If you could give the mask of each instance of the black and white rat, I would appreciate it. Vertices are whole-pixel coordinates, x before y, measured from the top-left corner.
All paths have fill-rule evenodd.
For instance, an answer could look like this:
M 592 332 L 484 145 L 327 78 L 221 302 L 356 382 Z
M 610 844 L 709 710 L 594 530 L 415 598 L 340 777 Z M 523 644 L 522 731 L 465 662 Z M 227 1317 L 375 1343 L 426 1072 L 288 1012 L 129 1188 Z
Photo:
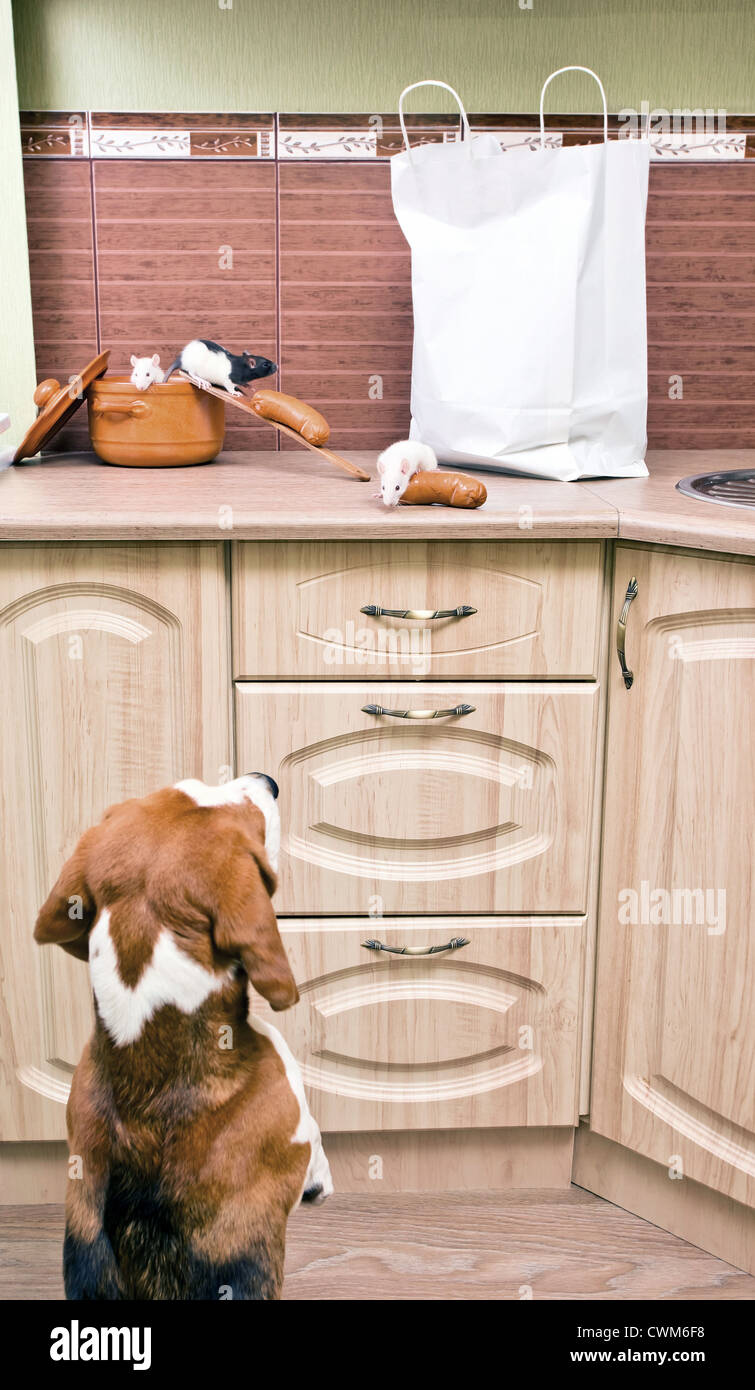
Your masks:
M 381 491 L 380 495 L 385 506 L 397 506 L 412 476 L 419 471 L 431 471 L 437 469 L 437 458 L 431 447 L 418 441 L 402 440 L 392 444 L 379 455 L 377 465 L 381 478 Z
M 276 364 L 265 357 L 253 355 L 245 351 L 236 356 L 214 341 L 194 339 L 187 344 L 165 374 L 166 382 L 175 370 L 181 369 L 199 386 L 213 385 L 224 389 L 234 396 L 243 394 L 237 388 L 248 384 L 253 380 L 273 375 L 277 370 Z

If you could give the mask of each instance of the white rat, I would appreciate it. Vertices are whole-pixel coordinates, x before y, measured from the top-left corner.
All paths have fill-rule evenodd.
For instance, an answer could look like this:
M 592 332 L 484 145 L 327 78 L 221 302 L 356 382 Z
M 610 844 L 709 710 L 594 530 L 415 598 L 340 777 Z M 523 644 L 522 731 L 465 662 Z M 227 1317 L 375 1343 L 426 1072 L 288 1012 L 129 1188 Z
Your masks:
M 431 471 L 437 469 L 438 465 L 436 455 L 430 446 L 417 441 L 403 440 L 392 444 L 379 455 L 377 462 L 378 470 L 381 477 L 381 491 L 379 495 L 386 506 L 397 506 L 412 476 L 419 471 Z
M 154 382 L 162 383 L 164 379 L 164 373 L 160 366 L 160 358 L 158 354 L 139 358 L 131 354 L 130 361 L 133 370 L 129 381 L 140 391 L 146 390 Z

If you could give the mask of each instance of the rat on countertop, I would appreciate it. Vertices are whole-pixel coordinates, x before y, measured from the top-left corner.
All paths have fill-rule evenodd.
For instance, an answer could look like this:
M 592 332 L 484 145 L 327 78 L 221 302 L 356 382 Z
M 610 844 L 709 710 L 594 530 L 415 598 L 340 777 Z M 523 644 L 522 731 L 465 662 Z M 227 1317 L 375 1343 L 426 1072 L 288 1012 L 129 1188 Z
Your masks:
M 379 495 L 386 506 L 397 506 L 412 476 L 419 471 L 431 471 L 437 469 L 437 457 L 430 446 L 417 441 L 405 440 L 393 443 L 378 456 L 377 465 L 381 478 L 381 491 Z
M 246 351 L 236 356 L 212 340 L 195 339 L 187 344 L 165 374 L 166 382 L 175 370 L 181 369 L 200 387 L 211 385 L 222 388 L 234 396 L 239 396 L 243 393 L 237 388 L 248 384 L 253 380 L 273 375 L 277 370 L 277 365 L 266 357 L 253 355 Z

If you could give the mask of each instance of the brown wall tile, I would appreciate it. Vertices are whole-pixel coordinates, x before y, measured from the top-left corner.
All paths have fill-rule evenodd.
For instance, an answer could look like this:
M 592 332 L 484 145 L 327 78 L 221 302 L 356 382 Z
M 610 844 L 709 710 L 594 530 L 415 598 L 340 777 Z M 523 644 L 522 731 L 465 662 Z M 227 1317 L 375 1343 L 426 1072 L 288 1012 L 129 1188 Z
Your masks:
M 688 192 L 678 193 L 658 187 L 659 180 L 653 179 L 653 189 L 648 198 L 648 220 L 651 224 L 680 223 L 686 224 L 717 222 L 732 226 L 755 223 L 755 190 L 729 193 L 707 188 L 699 178 L 697 188 L 691 188 Z M 743 166 L 740 176 L 742 182 L 751 182 Z
M 98 351 L 90 176 L 89 162 L 71 158 L 58 160 L 24 159 L 24 168 L 37 378 L 54 377 L 63 382 L 80 370 Z M 54 448 L 63 450 L 87 447 L 88 439 L 85 409 L 77 412 L 56 438 Z
M 685 249 L 668 255 L 654 253 L 647 258 L 647 284 L 680 283 L 693 283 L 701 281 L 707 285 L 724 285 L 728 282 L 750 284 L 755 283 L 755 254 L 740 253 L 739 255 L 719 256 L 696 253 L 687 254 Z
M 278 360 L 275 254 L 276 238 L 275 167 L 269 163 L 236 164 L 177 161 L 96 160 L 94 166 L 101 338 L 112 349 L 111 370 L 130 372 L 129 357 L 159 351 L 164 367 L 174 360 L 182 346 L 193 337 L 210 338 L 237 352 L 247 348 Z M 276 446 L 258 426 L 232 420 L 229 410 L 227 447 L 259 449 Z M 223 269 L 224 246 L 232 248 L 232 266 Z
M 409 251 L 392 212 L 389 165 L 379 159 L 281 159 L 279 164 L 244 158 L 197 158 L 180 159 L 98 159 L 93 162 L 101 345 L 112 347 L 111 369 L 124 371 L 131 352 L 159 351 L 167 362 L 190 336 L 211 336 L 235 349 L 256 348 L 281 362 L 281 388 L 316 402 L 331 423 L 333 445 L 340 449 L 381 447 L 408 431 L 412 328 Z M 657 162 L 651 166 L 647 235 L 650 444 L 656 447 L 755 446 L 755 161 Z M 25 163 L 35 333 L 40 374 L 68 375 L 97 349 L 97 326 L 89 160 L 26 158 Z M 273 128 L 272 117 L 95 114 L 94 129 L 190 128 L 194 140 Z M 364 129 L 366 117 L 280 116 L 280 132 Z M 227 447 L 275 447 L 274 433 L 229 411 Z M 409 121 L 417 138 L 437 138 L 454 121 L 416 116 Z M 533 130 L 535 118 L 473 117 L 484 128 Z M 549 115 L 548 130 L 597 130 L 596 121 Z M 34 133 L 56 125 L 49 113 L 31 113 L 24 126 Z M 397 142 L 395 115 L 385 119 L 382 151 Z M 682 376 L 683 400 L 669 399 L 669 376 Z M 220 246 L 233 247 L 233 270 L 220 268 Z M 77 439 L 86 433 L 83 413 L 70 429 Z
M 755 168 L 743 163 L 728 165 L 711 162 L 675 168 L 651 166 L 647 237 L 649 394 L 648 437 L 652 448 L 755 447 L 755 325 Z M 677 389 L 681 377 L 682 399 L 670 398 L 669 391 Z
M 149 159 L 124 161 L 125 160 L 97 160 L 97 193 L 115 192 L 121 195 L 126 188 L 141 193 L 155 191 L 162 195 L 171 190 L 184 197 L 194 193 L 197 197 L 200 210 L 205 217 L 213 211 L 201 200 L 206 200 L 208 188 L 216 196 L 229 194 L 242 197 L 255 193 L 261 197 L 275 187 L 275 172 L 271 165 L 249 167 L 248 162 L 226 161 L 209 175 L 202 163 L 188 159 Z M 265 207 L 263 217 L 269 218 L 269 208 Z
M 316 402 L 330 422 L 333 447 L 379 449 L 408 432 L 412 325 L 409 250 L 392 213 L 389 167 L 351 162 L 334 164 L 282 164 L 280 168 L 280 277 L 282 388 Z M 383 399 L 373 399 L 377 389 Z

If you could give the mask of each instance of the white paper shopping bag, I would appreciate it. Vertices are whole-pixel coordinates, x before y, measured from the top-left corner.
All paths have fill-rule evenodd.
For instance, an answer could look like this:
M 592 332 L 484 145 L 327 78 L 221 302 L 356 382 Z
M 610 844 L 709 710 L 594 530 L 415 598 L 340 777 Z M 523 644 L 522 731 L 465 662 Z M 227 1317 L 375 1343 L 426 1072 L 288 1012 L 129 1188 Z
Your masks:
M 465 139 L 460 143 L 409 147 L 403 116 L 404 92 L 398 107 L 407 150 L 391 159 L 393 205 L 412 252 L 414 343 L 412 374 L 412 435 L 433 446 L 441 461 L 567 480 L 602 474 L 633 476 L 644 474 L 646 391 L 644 228 L 648 149 L 641 141 L 503 153 L 495 136 L 473 136 L 458 94 Z

